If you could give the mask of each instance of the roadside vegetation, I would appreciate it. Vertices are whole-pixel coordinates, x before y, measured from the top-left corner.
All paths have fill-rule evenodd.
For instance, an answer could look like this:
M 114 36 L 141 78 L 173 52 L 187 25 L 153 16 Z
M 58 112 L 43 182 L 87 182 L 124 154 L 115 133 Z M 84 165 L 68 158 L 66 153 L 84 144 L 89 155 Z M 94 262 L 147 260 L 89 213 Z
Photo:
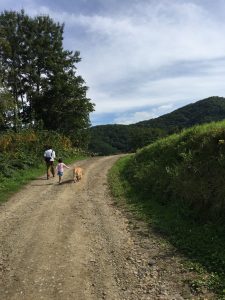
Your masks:
M 199 279 L 190 281 L 189 285 L 198 292 L 205 288 L 210 289 L 218 294 L 218 299 L 225 299 L 225 212 L 225 121 L 207 124 L 186 129 L 179 134 L 175 134 L 159 140 L 152 144 L 139 150 L 136 154 L 129 155 L 119 160 L 110 172 L 109 179 L 112 191 L 118 202 L 125 204 L 141 218 L 153 226 L 156 232 L 162 235 L 172 243 L 183 254 L 190 260 L 186 267 L 199 272 Z
M 78 148 L 74 148 L 69 138 L 56 132 L 46 131 L 23 130 L 22 132 L 18 133 L 10 131 L 0 135 L 0 202 L 4 201 L 22 186 L 29 181 L 46 172 L 45 163 L 43 159 L 43 155 L 46 145 L 52 145 L 56 152 L 57 158 L 62 157 L 65 162 L 69 163 L 78 159 L 85 157 L 84 151 Z

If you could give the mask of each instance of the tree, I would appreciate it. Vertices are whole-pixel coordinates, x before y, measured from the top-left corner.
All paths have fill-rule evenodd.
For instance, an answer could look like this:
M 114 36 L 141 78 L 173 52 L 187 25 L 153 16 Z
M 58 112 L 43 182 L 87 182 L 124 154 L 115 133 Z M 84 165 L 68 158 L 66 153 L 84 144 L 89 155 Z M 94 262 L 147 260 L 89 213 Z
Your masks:
M 20 55 L 21 51 L 21 39 L 20 30 L 21 24 L 23 17 L 23 13 L 21 13 L 21 16 L 14 12 L 5 13 L 1 14 L 0 21 L 0 53 L 1 71 L 4 83 L 13 96 L 14 101 L 13 122 L 15 130 L 17 130 L 19 121 L 19 112 L 21 108 L 21 104 L 19 101 L 20 75 L 21 59 Z
M 7 92 L 3 86 L 1 86 L 0 89 L 0 130 L 5 130 L 11 127 L 13 123 L 13 118 L 14 104 L 13 99 L 10 93 Z
M 64 24 L 55 23 L 49 16 L 40 16 L 33 18 L 26 15 L 23 10 L 20 12 L 5 12 L 0 15 L 0 59 L 2 75 L 6 86 L 13 96 L 14 102 L 14 128 L 17 129 L 18 125 L 17 118 L 22 119 L 22 124 L 32 126 L 41 121 L 46 129 L 52 129 L 61 131 L 70 135 L 74 141 L 80 140 L 79 133 L 90 126 L 89 117 L 89 113 L 94 110 L 94 106 L 86 96 L 87 88 L 83 79 L 81 76 L 76 76 L 76 64 L 81 60 L 79 52 L 68 51 L 63 49 L 63 38 Z

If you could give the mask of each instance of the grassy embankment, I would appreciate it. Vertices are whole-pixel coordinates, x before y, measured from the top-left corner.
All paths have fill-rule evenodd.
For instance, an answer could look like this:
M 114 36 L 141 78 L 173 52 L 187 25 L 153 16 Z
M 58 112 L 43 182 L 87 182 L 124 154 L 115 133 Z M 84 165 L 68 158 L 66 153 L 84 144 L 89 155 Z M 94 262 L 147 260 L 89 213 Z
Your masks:
M 216 123 L 212 123 L 187 129 L 180 134 L 173 135 L 158 141 L 140 150 L 136 154 L 120 159 L 110 172 L 109 179 L 112 191 L 118 202 L 126 205 L 140 217 L 150 224 L 155 230 L 166 238 L 189 259 L 189 267 L 200 273 L 199 279 L 189 283 L 193 289 L 199 290 L 206 287 L 215 291 L 220 299 L 225 299 L 225 169 L 225 132 L 225 121 Z
M 46 172 L 45 163 L 43 159 L 43 154 L 45 149 L 45 145 L 52 145 L 56 152 L 57 157 L 63 158 L 64 162 L 69 164 L 76 160 L 84 158 L 85 154 L 81 150 L 73 148 L 69 139 L 55 132 L 41 131 L 37 132 L 29 130 L 17 133 L 10 132 L 0 135 L 0 203 L 6 201 L 11 195 L 17 191 L 28 182 L 43 174 Z

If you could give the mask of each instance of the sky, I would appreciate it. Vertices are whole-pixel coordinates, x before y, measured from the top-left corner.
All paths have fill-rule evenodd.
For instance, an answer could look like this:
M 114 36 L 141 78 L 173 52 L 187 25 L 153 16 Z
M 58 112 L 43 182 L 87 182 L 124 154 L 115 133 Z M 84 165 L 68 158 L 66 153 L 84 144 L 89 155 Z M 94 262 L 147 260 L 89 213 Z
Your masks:
M 77 74 L 82 76 L 89 88 L 87 95 L 95 105 L 95 112 L 91 113 L 90 118 L 92 125 L 113 124 L 130 124 L 160 116 L 185 105 L 212 96 L 225 96 L 225 0 L 16 0 L 0 0 L 0 11 L 9 10 L 19 11 L 23 8 L 29 16 L 48 15 L 55 21 L 65 24 L 64 33 L 64 48 L 68 50 L 80 51 L 81 62 L 77 63 Z

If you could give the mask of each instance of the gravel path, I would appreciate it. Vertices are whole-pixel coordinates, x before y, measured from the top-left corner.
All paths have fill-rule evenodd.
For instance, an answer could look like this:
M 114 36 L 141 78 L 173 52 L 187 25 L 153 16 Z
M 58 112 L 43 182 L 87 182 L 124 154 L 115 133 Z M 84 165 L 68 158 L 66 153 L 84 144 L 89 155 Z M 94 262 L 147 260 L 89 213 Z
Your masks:
M 190 274 L 182 267 L 181 258 L 176 255 L 176 251 L 138 221 L 132 220 L 131 216 L 115 207 L 107 186 L 107 172 L 119 156 L 109 156 L 89 159 L 75 163 L 84 168 L 84 176 L 80 182 L 72 183 L 72 170 L 65 170 L 62 185 L 57 185 L 57 178 L 52 178 L 47 181 L 44 176 L 33 181 L 16 194 L 6 203 L 0 206 L 0 299 L 30 300 L 41 299 L 53 299 L 98 300 L 102 299 L 111 300 L 163 299 L 167 300 L 196 299 L 216 299 L 210 294 L 199 296 L 192 294 L 190 290 L 184 281 Z

